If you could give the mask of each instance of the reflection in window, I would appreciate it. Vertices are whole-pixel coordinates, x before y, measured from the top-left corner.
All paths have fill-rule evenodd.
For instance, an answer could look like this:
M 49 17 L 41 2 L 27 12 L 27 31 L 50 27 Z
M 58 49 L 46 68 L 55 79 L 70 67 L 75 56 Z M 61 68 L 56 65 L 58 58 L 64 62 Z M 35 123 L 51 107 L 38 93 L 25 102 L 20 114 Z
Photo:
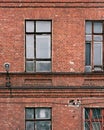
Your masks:
M 97 118 L 101 118 L 101 109 L 95 108 L 93 108 L 92 111 L 92 117 L 93 119 Z
M 51 121 L 36 121 L 36 130 L 50 130 L 50 124 L 51 126 L 50 122 Z
M 38 21 L 30 20 L 26 20 L 26 27 L 25 31 L 26 30 L 25 34 L 26 46 L 26 72 L 50 72 L 51 70 L 51 32 L 52 34 L 51 29 L 51 21 L 42 21 L 36 20 Z
M 35 109 L 36 115 L 36 119 L 50 119 L 51 117 L 50 109 L 44 109 L 46 108 L 42 109 L 44 108 L 40 109 L 36 108 L 38 109 Z
M 27 121 L 26 124 L 26 130 L 34 130 L 34 122 L 30 121 Z
M 104 118 L 104 109 L 102 108 L 85 108 L 85 117 L 84 130 L 104 130 L 103 122 Z
M 51 109 L 49 108 L 26 108 L 25 113 L 26 128 L 26 130 L 51 130 Z

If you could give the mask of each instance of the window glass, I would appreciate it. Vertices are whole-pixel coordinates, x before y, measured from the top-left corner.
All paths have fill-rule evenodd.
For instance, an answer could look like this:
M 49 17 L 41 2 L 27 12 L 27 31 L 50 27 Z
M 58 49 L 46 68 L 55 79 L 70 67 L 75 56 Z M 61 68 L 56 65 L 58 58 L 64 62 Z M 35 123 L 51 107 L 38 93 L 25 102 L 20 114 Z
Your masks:
M 34 119 L 34 109 L 30 108 L 32 109 L 26 109 L 26 119 Z
M 101 126 L 100 122 L 92 122 L 92 130 L 101 130 Z
M 50 44 L 50 35 L 37 35 L 36 38 L 36 58 L 50 58 L 50 47 L 51 49 Z
M 34 21 L 26 21 L 26 32 L 34 32 Z
M 85 122 L 85 129 L 83 130 L 89 130 L 90 128 L 89 122 Z
M 36 32 L 51 32 L 51 22 L 49 21 L 36 21 Z
M 100 22 L 94 22 L 94 33 L 102 33 L 103 28 L 102 27 L 102 23 Z
M 86 41 L 92 41 L 92 35 L 86 35 Z
M 91 34 L 92 32 L 92 22 L 88 21 L 86 23 L 86 34 Z
M 39 72 L 50 72 L 51 70 L 51 62 L 49 61 L 36 61 L 36 71 Z
M 51 127 L 50 121 L 36 121 L 35 127 L 36 129 L 34 130 L 51 130 L 50 127 L 51 129 L 50 125 Z
M 92 112 L 93 112 L 93 116 L 92 114 L 93 119 L 97 118 L 98 119 L 99 118 L 100 120 L 101 116 L 101 109 L 95 108 L 94 108 Z
M 33 72 L 35 67 L 34 61 L 26 61 L 26 70 L 29 72 Z
M 86 107 L 85 112 L 85 119 L 88 119 L 89 117 L 90 109 L 87 109 Z
M 26 130 L 35 130 L 34 127 L 34 122 L 32 121 L 26 121 Z
M 26 50 L 27 54 L 26 52 L 26 58 L 34 58 L 34 35 L 26 35 Z
M 50 119 L 50 109 L 35 109 L 36 117 L 36 119 Z
M 103 39 L 102 35 L 94 35 L 94 41 L 102 41 Z
M 102 43 L 100 42 L 94 42 L 94 65 L 102 65 Z
M 91 63 L 91 44 L 90 43 L 86 43 L 86 65 L 90 65 Z

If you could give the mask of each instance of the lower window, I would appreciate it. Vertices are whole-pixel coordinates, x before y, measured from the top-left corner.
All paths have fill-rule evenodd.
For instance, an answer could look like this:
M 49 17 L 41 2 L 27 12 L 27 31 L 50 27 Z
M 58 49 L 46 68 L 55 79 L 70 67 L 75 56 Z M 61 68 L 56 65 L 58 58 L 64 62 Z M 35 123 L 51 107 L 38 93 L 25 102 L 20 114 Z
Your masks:
M 25 126 L 26 130 L 51 130 L 51 108 L 42 108 L 38 107 L 40 108 L 26 108 L 25 111 L 25 120 L 26 128 Z
M 84 126 L 84 130 L 104 130 L 104 124 L 103 126 L 104 122 L 104 108 L 85 108 L 85 117 Z

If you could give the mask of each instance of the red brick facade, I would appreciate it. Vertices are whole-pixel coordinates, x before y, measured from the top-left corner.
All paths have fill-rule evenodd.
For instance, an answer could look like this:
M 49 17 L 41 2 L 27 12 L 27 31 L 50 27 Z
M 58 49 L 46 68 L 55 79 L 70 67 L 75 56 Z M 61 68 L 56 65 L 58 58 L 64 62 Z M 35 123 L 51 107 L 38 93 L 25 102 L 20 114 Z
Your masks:
M 84 108 L 88 107 L 91 108 L 95 107 L 100 108 L 104 108 L 104 87 L 104 72 L 96 72 L 86 73 L 85 70 L 85 20 L 104 20 L 104 1 L 98 0 L 96 2 L 93 0 L 30 0 L 13 0 L 15 1 L 7 0 L 2 0 L 0 3 L 0 57 L 0 118 L 0 130 L 25 130 L 25 107 L 52 107 L 52 130 L 84 130 Z M 52 72 L 40 73 L 27 73 L 25 70 L 25 20 L 52 20 Z M 4 67 L 4 63 L 10 63 L 10 74 L 11 88 L 7 88 L 5 84 L 6 82 L 6 73 Z M 80 105 L 70 105 L 70 100 L 80 101 Z

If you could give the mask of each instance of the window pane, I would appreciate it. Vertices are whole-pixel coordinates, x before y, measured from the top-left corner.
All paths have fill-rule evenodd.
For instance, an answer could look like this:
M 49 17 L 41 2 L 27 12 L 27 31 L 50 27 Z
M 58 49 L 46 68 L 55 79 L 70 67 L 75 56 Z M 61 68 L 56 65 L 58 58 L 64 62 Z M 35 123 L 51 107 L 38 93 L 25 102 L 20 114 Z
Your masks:
M 101 126 L 100 122 L 92 122 L 92 125 L 93 129 L 91 130 L 101 130 Z
M 92 65 L 86 65 L 85 68 L 85 72 L 91 72 L 92 67 L 90 66 Z
M 36 32 L 51 32 L 51 22 L 49 21 L 36 21 Z
M 89 119 L 89 117 L 90 109 L 86 108 L 85 111 L 85 119 Z
M 85 126 L 84 130 L 90 130 L 90 127 L 89 122 L 85 122 Z
M 34 58 L 34 35 L 26 35 L 26 58 Z
M 91 44 L 90 43 L 86 43 L 86 65 L 90 65 L 91 63 Z
M 30 121 L 26 121 L 26 130 L 34 130 L 34 122 Z
M 94 65 L 102 65 L 102 43 L 100 42 L 94 42 Z
M 35 126 L 35 130 L 51 130 L 51 125 L 50 121 L 36 121 Z
M 94 22 L 94 33 L 102 33 L 102 23 L 100 22 Z
M 87 34 L 91 34 L 92 32 L 92 22 L 88 22 L 90 21 L 86 22 L 86 32 Z
M 31 72 L 33 72 L 35 67 L 34 61 L 26 61 L 26 71 Z
M 51 62 L 49 61 L 37 61 L 36 64 L 36 71 L 39 72 L 50 72 L 51 70 Z
M 26 109 L 26 119 L 34 119 L 34 109 L 30 108 L 32 109 Z
M 91 110 L 93 110 L 93 116 L 92 114 L 93 119 L 97 118 L 98 120 L 98 122 L 101 117 L 101 109 L 95 108 Z
M 37 35 L 36 38 L 36 58 L 50 58 L 50 52 L 51 48 L 50 41 L 50 35 Z
M 50 109 L 46 109 L 40 108 L 42 109 L 35 109 L 36 117 L 36 119 L 50 119 L 51 118 L 50 115 Z
M 86 35 L 86 41 L 92 41 L 92 35 Z
M 26 32 L 34 32 L 34 21 L 26 21 Z
M 102 41 L 103 39 L 102 35 L 94 35 L 94 41 Z

